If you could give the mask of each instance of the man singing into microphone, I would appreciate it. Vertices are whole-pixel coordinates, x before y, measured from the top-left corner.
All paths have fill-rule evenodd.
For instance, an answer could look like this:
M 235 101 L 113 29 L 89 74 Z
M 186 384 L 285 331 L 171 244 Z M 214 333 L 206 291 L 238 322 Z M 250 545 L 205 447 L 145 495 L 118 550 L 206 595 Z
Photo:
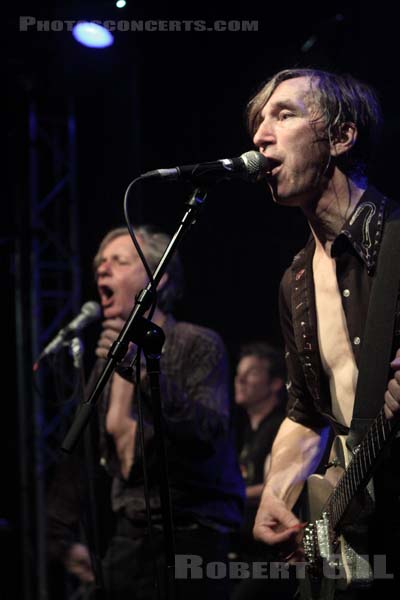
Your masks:
M 299 497 L 306 479 L 318 467 L 326 442 L 328 426 L 338 433 L 348 433 L 352 419 L 360 356 L 365 334 L 371 287 L 379 269 L 379 256 L 389 217 L 399 208 L 367 183 L 366 171 L 381 120 L 380 109 L 372 88 L 352 78 L 310 69 L 288 69 L 273 76 L 249 103 L 248 112 L 249 127 L 256 147 L 271 162 L 266 182 L 274 201 L 284 206 L 300 207 L 309 222 L 311 233 L 307 246 L 295 257 L 292 265 L 283 276 L 280 291 L 281 324 L 286 344 L 289 398 L 287 412 L 273 445 L 271 463 L 254 527 L 254 537 L 279 549 L 281 558 L 291 562 L 305 559 L 300 543 L 303 526 L 291 510 Z M 395 579 L 381 581 L 377 573 L 371 589 L 377 590 L 382 583 L 392 592 L 399 587 L 398 558 L 391 562 L 400 543 L 400 504 L 399 442 L 397 438 L 388 449 L 385 464 L 378 469 L 375 482 L 376 511 L 367 551 L 387 556 L 389 574 L 395 571 Z M 397 419 L 400 406 L 400 303 L 398 298 L 392 337 L 386 341 L 391 350 L 386 391 L 382 390 L 381 402 L 386 419 Z
M 158 302 L 151 321 L 163 328 L 166 338 L 161 359 L 161 390 L 176 550 L 186 565 L 188 555 L 192 555 L 205 566 L 210 562 L 226 562 L 229 533 L 240 525 L 243 505 L 244 490 L 231 439 L 227 359 L 223 343 L 216 332 L 193 324 L 175 321 L 170 311 L 182 290 L 182 270 L 179 258 L 175 254 L 158 286 Z M 161 587 L 163 582 L 164 551 L 159 493 L 158 469 L 148 381 L 143 364 L 144 375 L 141 385 L 143 399 L 145 452 L 153 527 L 153 547 L 150 543 L 143 486 L 143 458 L 139 438 L 136 394 L 138 382 L 123 369 L 114 373 L 99 403 L 100 447 L 100 462 L 112 479 L 112 508 L 116 515 L 116 530 L 102 563 L 102 572 L 106 597 L 115 600 L 151 599 L 157 597 L 155 590 L 154 558 L 158 565 Z M 135 297 L 148 283 L 146 272 L 127 230 L 120 228 L 109 232 L 102 241 L 94 261 L 96 279 L 104 318 L 96 352 L 98 360 L 87 388 L 91 390 L 101 371 L 111 345 L 121 330 L 133 307 Z M 77 575 L 83 581 L 93 581 L 93 576 L 87 549 L 79 540 L 71 538 L 69 530 L 78 523 L 78 500 L 74 499 L 69 504 L 53 502 L 51 509 L 50 527 L 53 531 L 53 544 L 63 548 L 63 561 L 69 571 Z M 202 600 L 206 598 L 228 599 L 228 579 L 216 580 L 205 577 L 192 580 L 188 569 L 185 577 L 176 581 L 179 597 Z M 154 231 L 150 226 L 140 226 L 135 232 L 151 270 L 155 269 L 170 239 L 166 234 Z

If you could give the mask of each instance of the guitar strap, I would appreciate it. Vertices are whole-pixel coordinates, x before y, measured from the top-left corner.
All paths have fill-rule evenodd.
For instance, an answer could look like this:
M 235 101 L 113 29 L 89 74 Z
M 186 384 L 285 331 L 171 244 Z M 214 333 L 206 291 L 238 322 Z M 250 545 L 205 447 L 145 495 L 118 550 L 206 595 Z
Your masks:
M 393 358 L 392 351 L 397 304 L 399 292 L 400 272 L 400 209 L 395 209 L 386 221 L 377 264 L 377 269 L 373 280 L 363 343 L 361 350 L 359 374 L 356 390 L 354 410 L 347 444 L 351 449 L 359 444 L 369 425 L 381 409 L 390 373 L 390 362 Z

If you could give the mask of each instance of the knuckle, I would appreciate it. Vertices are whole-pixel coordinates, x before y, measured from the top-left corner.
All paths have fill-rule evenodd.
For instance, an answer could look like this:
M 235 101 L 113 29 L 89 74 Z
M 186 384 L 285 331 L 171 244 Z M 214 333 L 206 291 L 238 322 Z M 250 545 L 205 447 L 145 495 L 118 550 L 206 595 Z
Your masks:
M 384 397 L 386 405 L 389 407 L 391 407 L 393 402 L 393 399 L 391 394 L 389 390 L 388 389 L 385 393 L 385 397 Z
M 386 418 L 390 419 L 393 416 L 388 406 L 386 405 L 388 404 L 385 404 L 384 409 L 384 411 Z

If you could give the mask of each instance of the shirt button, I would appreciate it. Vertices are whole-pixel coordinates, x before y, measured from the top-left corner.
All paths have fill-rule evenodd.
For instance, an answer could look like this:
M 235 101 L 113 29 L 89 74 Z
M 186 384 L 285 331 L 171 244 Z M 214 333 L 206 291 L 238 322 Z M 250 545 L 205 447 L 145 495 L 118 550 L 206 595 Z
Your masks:
M 344 289 L 343 292 L 343 296 L 347 298 L 348 297 L 350 296 L 350 290 L 348 289 Z
M 356 336 L 353 341 L 353 342 L 355 345 L 359 345 L 361 340 L 360 341 L 360 337 Z

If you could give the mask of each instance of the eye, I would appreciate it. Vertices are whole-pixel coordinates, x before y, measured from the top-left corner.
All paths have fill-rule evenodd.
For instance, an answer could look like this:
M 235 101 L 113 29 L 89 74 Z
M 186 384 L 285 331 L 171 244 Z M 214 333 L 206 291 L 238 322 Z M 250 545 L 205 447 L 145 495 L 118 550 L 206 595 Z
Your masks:
M 116 264 L 121 265 L 129 264 L 130 262 L 130 258 L 126 255 L 120 254 L 116 254 L 112 259 Z
M 293 112 L 290 111 L 285 109 L 286 110 L 281 110 L 278 117 L 280 121 L 281 120 L 285 120 L 291 117 L 295 116 Z

